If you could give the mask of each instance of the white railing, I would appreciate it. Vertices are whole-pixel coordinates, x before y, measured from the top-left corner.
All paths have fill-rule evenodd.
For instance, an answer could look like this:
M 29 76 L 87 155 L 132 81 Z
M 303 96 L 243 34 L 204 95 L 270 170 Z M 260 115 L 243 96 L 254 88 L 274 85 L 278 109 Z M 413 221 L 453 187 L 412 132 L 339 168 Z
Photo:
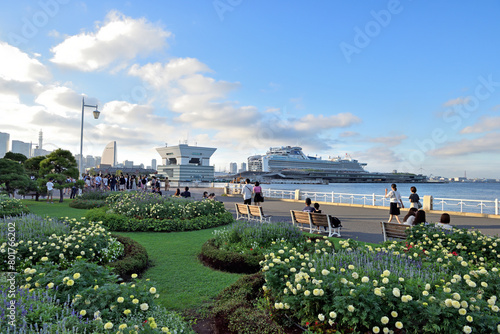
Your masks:
M 498 199 L 492 200 L 474 200 L 462 199 L 440 198 L 433 198 L 433 209 L 437 210 L 446 211 L 469 212 L 485 214 L 492 214 L 499 215 L 499 204 Z
M 309 197 L 314 202 L 328 202 L 332 203 L 366 205 L 384 207 L 389 207 L 390 200 L 383 195 L 369 194 L 357 194 L 326 192 L 320 192 L 297 190 L 286 190 L 272 189 L 264 188 L 264 197 L 282 199 L 292 199 L 302 201 Z M 499 200 L 475 200 L 461 199 L 439 198 L 432 198 L 432 204 L 433 210 L 457 212 L 464 212 L 499 215 Z M 242 184 L 225 184 L 229 189 L 230 193 L 241 193 Z M 404 205 L 408 208 L 410 204 L 408 201 L 403 201 Z

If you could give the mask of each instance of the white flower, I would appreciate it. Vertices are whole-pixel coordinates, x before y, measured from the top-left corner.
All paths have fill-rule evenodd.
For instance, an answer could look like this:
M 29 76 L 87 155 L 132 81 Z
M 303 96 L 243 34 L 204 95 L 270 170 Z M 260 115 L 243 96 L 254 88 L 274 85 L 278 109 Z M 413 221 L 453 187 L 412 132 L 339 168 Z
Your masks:
M 318 318 L 320 321 L 324 321 L 325 320 L 325 316 L 323 314 L 319 314 L 318 317 Z
M 465 325 L 463 328 L 463 332 L 467 334 L 471 333 L 472 332 L 472 328 L 469 326 Z
M 381 319 L 381 323 L 385 325 L 386 324 L 389 322 L 389 318 L 387 316 L 383 316 Z
M 348 307 L 348 311 L 350 312 L 354 312 L 355 310 L 354 306 L 353 305 L 349 305 Z
M 394 296 L 398 298 L 400 297 L 400 292 L 399 288 L 396 287 L 392 289 L 394 290 L 392 291 Z
M 329 313 L 329 317 L 333 319 L 335 319 L 337 316 L 336 312 L 333 311 Z

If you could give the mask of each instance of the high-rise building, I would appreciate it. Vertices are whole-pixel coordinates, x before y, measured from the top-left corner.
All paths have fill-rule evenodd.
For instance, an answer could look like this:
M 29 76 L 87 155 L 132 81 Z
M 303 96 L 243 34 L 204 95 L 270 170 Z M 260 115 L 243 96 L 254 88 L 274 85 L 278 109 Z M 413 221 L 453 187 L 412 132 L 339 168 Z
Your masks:
M 214 167 L 210 165 L 210 158 L 217 148 L 190 146 L 186 144 L 179 144 L 178 146 L 162 147 L 156 149 L 162 159 L 162 165 L 157 166 L 158 174 L 168 177 L 170 181 L 203 181 L 212 182 L 214 179 Z
M 9 146 L 10 138 L 10 134 L 0 132 L 0 158 L 3 158 L 8 151 L 9 153 Z
M 123 164 L 125 168 L 133 168 L 133 161 L 125 160 Z
M 245 172 L 247 169 L 247 164 L 244 162 L 242 162 L 240 166 L 240 172 Z
M 103 165 L 108 165 L 112 167 L 114 167 L 117 163 L 117 156 L 116 141 L 111 141 L 113 142 L 108 143 L 104 149 L 102 156 L 101 163 Z
M 85 157 L 84 167 L 87 168 L 92 168 L 96 167 L 96 162 L 94 157 L 90 155 L 87 155 L 86 159 Z
M 151 164 L 151 168 L 155 170 L 157 169 L 157 161 L 156 159 L 152 159 Z
M 31 153 L 32 149 L 32 145 L 31 143 L 27 143 L 20 141 L 16 140 L 12 140 L 12 152 L 15 153 L 20 153 L 24 155 L 28 158 L 31 158 L 32 154 Z
M 230 165 L 230 174 L 236 174 L 237 172 L 237 163 L 235 162 L 231 162 Z

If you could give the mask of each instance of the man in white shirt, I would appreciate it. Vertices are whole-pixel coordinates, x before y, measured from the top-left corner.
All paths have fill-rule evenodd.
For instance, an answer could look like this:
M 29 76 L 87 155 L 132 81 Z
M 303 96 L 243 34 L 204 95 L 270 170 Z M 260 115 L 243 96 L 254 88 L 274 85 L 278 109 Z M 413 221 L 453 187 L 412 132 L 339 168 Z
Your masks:
M 52 181 L 53 181 L 53 178 L 50 178 L 48 182 L 46 183 L 47 191 L 47 203 L 49 203 L 49 199 L 50 197 L 50 202 L 53 203 L 53 189 L 54 185 Z
M 250 184 L 250 180 L 248 179 L 246 179 L 246 184 L 243 186 L 242 191 L 244 202 L 244 204 L 248 204 L 249 205 L 251 204 L 253 188 Z

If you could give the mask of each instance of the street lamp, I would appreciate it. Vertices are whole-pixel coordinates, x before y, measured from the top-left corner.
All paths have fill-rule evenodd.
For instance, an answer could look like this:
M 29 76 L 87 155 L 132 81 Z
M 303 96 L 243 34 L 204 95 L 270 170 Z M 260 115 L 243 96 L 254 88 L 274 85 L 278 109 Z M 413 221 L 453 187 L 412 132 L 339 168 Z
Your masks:
M 93 110 L 93 115 L 95 119 L 99 119 L 100 111 L 97 110 L 97 105 L 86 105 L 84 101 L 84 97 L 82 97 L 82 112 L 81 131 L 81 135 L 80 152 L 80 156 L 79 171 L 80 177 L 82 177 L 83 171 L 83 164 L 82 160 L 83 156 L 83 135 L 84 115 L 84 108 L 87 107 L 95 108 L 94 112 Z

